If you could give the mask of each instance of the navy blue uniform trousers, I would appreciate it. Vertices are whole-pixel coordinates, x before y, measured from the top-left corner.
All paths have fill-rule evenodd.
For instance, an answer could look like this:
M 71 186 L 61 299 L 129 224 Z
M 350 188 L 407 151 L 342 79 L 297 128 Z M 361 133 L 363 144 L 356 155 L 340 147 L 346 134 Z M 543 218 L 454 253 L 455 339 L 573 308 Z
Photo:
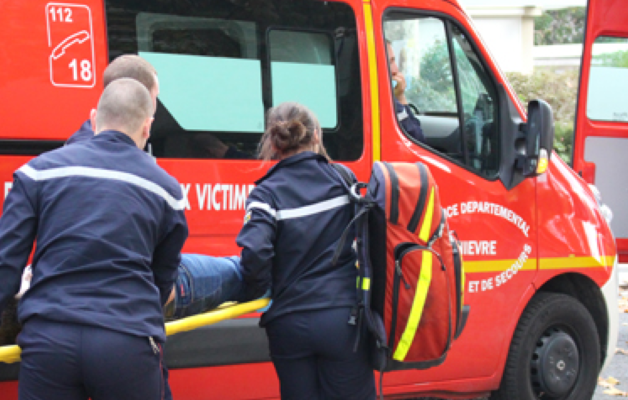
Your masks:
M 22 349 L 22 360 L 19 377 L 19 400 L 26 400 L 122 400 L 161 400 L 164 396 L 164 379 L 162 369 L 162 348 L 158 345 L 156 351 L 146 337 L 135 336 L 106 329 L 84 325 L 51 321 L 36 317 L 26 320 L 23 330 L 18 337 L 18 343 Z
M 376 396 L 373 371 L 369 364 L 365 336 L 364 334 L 357 352 L 353 352 L 357 331 L 357 326 L 348 324 L 351 307 L 326 309 L 290 313 L 272 320 L 265 326 L 269 342 L 271 357 L 280 381 L 282 400 L 374 400 Z

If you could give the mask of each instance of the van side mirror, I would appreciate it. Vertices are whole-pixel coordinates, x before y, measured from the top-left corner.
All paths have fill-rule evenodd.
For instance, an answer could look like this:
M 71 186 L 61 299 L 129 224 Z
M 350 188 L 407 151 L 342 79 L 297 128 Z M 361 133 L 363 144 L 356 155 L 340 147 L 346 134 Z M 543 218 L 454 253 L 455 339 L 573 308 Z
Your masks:
M 525 144 L 525 153 L 519 156 L 518 164 L 522 169 L 522 174 L 527 177 L 540 175 L 546 171 L 548 166 L 553 147 L 554 135 L 554 124 L 553 113 L 551 107 L 546 101 L 538 100 L 533 100 L 528 103 L 528 120 L 526 125 Z

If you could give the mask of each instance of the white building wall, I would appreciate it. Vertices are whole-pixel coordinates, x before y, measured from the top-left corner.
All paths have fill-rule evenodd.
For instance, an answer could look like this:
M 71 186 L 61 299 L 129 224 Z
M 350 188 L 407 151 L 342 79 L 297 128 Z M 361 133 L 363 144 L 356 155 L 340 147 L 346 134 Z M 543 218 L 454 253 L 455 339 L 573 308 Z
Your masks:
M 535 64 L 534 51 L 534 17 L 541 15 L 543 10 L 579 6 L 586 6 L 586 0 L 458 0 L 464 9 L 471 17 L 482 38 L 502 70 L 506 72 L 532 73 Z M 543 65 L 553 64 L 553 61 L 544 60 Z
M 521 45 L 523 41 L 522 34 L 522 23 L 521 18 L 515 17 L 504 18 L 474 18 L 474 24 L 502 70 L 507 71 L 521 71 L 523 62 L 523 49 Z

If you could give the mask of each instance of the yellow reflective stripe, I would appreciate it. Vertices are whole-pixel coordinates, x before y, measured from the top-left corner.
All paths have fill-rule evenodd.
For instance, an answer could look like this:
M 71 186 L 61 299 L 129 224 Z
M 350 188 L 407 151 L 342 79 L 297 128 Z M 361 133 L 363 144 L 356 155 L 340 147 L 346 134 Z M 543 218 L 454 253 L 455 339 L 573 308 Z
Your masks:
M 611 268 L 614 264 L 615 256 L 595 257 L 585 256 L 579 257 L 569 257 L 541 258 L 539 261 L 541 270 L 562 269 L 606 268 Z M 500 272 L 507 271 L 518 259 L 502 259 L 500 260 L 470 261 L 464 261 L 464 268 L 467 273 L 479 273 Z M 524 262 L 524 264 L 520 270 L 536 270 L 537 267 L 535 258 L 530 258 Z
M 413 341 L 421 319 L 432 277 L 432 253 L 424 250 L 422 259 L 421 270 L 418 281 L 414 299 L 407 324 L 393 357 L 395 360 L 402 361 L 404 360 L 410 348 Z
M 371 95 L 372 140 L 373 152 L 373 162 L 381 160 L 380 116 L 379 103 L 378 81 L 377 68 L 377 61 L 376 57 L 372 10 L 370 0 L 366 0 L 363 4 L 364 15 L 365 21 L 368 61 L 370 83 Z
M 467 273 L 475 273 L 498 272 L 502 272 L 512 267 L 512 265 L 518 261 L 517 259 L 502 259 L 504 260 L 470 261 L 464 261 L 464 266 Z M 519 270 L 536 270 L 536 259 L 532 258 L 525 261 L 521 269 Z
M 561 269 L 594 268 L 604 267 L 605 268 L 612 267 L 614 264 L 615 256 L 594 257 L 588 256 L 583 257 L 573 257 L 551 258 L 540 258 L 540 269 Z
M 356 288 L 359 288 L 360 286 L 360 276 L 358 276 L 356 280 Z
M 427 211 L 424 217 L 423 224 L 420 231 L 419 238 L 421 240 L 424 242 L 427 242 L 429 238 L 429 234 L 431 229 L 431 224 L 433 216 L 434 210 L 434 188 L 432 187 L 430 194 Z M 421 182 L 421 184 L 427 184 L 427 182 Z
M 370 285 L 371 283 L 370 278 L 367 278 L 365 277 L 362 284 L 362 290 L 366 291 L 370 290 Z

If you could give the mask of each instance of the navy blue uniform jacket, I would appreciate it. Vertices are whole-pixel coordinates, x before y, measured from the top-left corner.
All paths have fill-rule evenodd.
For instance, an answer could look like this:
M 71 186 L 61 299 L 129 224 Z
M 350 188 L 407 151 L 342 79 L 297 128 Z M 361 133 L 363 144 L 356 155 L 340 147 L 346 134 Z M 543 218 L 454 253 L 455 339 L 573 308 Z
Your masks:
M 335 266 L 330 265 L 340 237 L 352 218 L 353 210 L 340 177 L 324 157 L 312 152 L 303 152 L 278 162 L 259 182 L 247 200 L 247 209 L 244 226 L 237 238 L 237 243 L 242 249 L 241 258 L 243 277 L 250 298 L 261 296 L 270 286 L 273 302 L 259 323 L 263 326 L 273 319 L 292 312 L 351 306 L 356 304 L 356 279 L 355 254 L 351 246 L 353 240 L 347 240 L 338 262 Z
M 408 134 L 415 139 L 420 142 L 424 142 L 425 140 L 424 134 L 419 120 L 417 119 L 409 106 L 401 104 L 395 97 L 394 99 L 395 111 L 397 115 L 397 119 L 402 126 L 406 132 Z
M 90 120 L 88 118 L 81 126 L 65 143 L 67 145 L 75 143 L 78 143 L 83 141 L 92 139 L 94 136 L 94 132 L 92 128 Z
M 33 259 L 33 277 L 31 287 L 22 298 L 19 308 L 19 318 L 22 323 L 35 315 L 51 320 L 91 325 L 139 336 L 152 336 L 161 341 L 165 340 L 162 307 L 172 289 L 180 259 L 180 251 L 187 236 L 187 229 L 181 190 L 177 181 L 160 168 L 149 155 L 138 149 L 132 140 L 122 132 L 106 131 L 89 140 L 46 153 L 34 159 L 16 171 L 13 186 L 5 202 L 3 215 L 0 219 L 0 309 L 18 290 L 21 278 L 35 239 L 37 243 Z

